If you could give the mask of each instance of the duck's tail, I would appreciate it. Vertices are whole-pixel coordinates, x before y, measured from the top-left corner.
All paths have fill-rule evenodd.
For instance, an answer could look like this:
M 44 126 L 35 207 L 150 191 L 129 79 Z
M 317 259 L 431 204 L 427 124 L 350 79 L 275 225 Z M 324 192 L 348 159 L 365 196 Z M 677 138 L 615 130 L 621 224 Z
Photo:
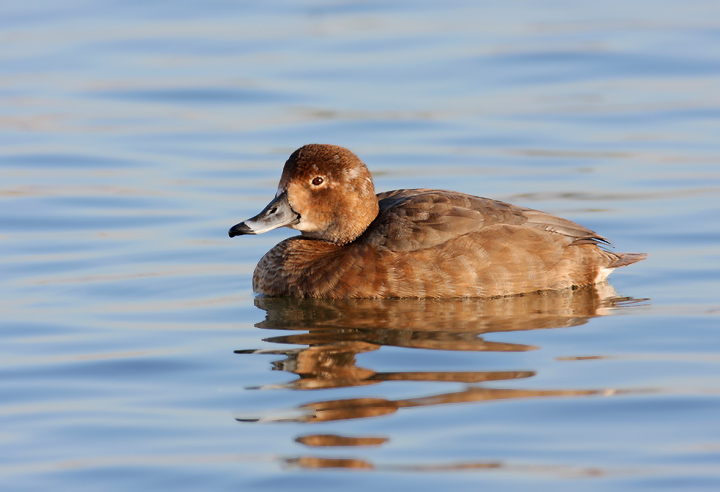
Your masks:
M 616 253 L 617 259 L 613 261 L 613 263 L 609 265 L 609 268 L 615 268 L 629 265 L 635 263 L 644 259 L 647 257 L 647 253 Z

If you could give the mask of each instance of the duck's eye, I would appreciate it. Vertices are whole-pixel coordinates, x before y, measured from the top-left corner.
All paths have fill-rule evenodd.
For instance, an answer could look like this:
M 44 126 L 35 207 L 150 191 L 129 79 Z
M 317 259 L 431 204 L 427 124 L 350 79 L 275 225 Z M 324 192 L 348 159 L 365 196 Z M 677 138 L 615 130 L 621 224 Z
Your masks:
M 318 176 L 319 177 L 316 177 L 311 181 L 312 185 L 316 186 L 320 186 L 324 181 L 324 179 L 323 178 Z

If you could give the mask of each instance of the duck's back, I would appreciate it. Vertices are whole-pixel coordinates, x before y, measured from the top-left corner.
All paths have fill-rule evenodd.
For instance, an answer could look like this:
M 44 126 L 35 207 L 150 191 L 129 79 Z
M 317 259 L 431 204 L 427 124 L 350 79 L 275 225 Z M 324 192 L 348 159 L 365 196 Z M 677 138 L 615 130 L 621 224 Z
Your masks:
M 267 294 L 306 297 L 490 297 L 592 284 L 604 280 L 613 268 L 641 260 L 645 255 L 621 255 L 603 250 L 597 244 L 607 242 L 602 236 L 573 222 L 538 211 L 494 200 L 448 191 L 419 189 L 386 192 L 378 195 L 380 211 L 377 217 L 359 238 L 344 246 L 298 237 L 283 241 L 265 256 L 256 269 L 254 283 L 256 291 Z
M 413 251 L 431 248 L 465 235 L 502 226 L 526 227 L 547 232 L 562 245 L 580 241 L 596 244 L 600 242 L 608 243 L 605 238 L 590 230 L 573 222 L 543 212 L 490 199 L 450 191 L 426 189 L 403 189 L 378 194 L 380 212 L 373 224 L 369 227 L 363 240 L 394 251 Z

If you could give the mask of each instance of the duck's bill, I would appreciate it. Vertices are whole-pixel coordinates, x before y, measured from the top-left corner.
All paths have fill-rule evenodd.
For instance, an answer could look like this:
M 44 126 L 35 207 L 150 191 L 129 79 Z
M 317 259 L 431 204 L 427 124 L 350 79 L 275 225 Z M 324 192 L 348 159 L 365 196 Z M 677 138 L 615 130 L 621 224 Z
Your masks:
M 287 226 L 295 224 L 299 221 L 300 217 L 291 207 L 287 197 L 287 193 L 284 192 L 271 201 L 259 214 L 252 218 L 238 224 L 229 229 L 229 237 L 247 234 L 261 234 L 280 227 Z

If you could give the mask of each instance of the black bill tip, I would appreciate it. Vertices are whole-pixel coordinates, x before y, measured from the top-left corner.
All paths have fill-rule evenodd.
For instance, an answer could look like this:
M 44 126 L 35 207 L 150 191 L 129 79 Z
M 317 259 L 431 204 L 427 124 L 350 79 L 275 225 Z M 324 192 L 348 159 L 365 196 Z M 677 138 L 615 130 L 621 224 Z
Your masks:
M 229 229 L 228 233 L 231 238 L 236 236 L 250 234 L 256 234 L 249 226 L 243 222 L 236 225 Z

